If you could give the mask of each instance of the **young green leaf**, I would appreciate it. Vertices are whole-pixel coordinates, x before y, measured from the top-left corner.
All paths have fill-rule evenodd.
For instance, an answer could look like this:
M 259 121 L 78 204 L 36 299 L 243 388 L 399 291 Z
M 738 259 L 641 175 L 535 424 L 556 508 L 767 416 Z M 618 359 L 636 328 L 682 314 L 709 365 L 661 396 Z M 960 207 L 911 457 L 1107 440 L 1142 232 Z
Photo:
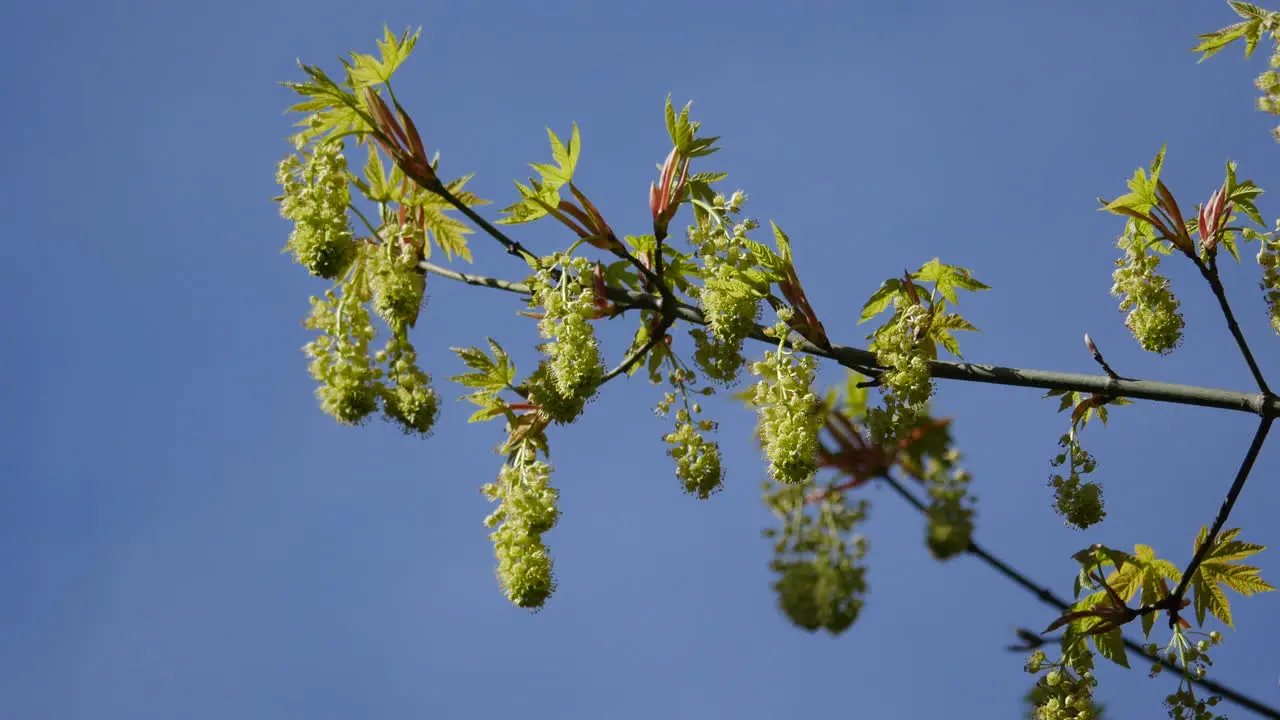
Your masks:
M 1274 591 L 1274 587 L 1260 578 L 1258 568 L 1239 564 L 1235 562 L 1264 550 L 1265 546 L 1247 543 L 1235 540 L 1241 529 L 1222 530 L 1192 578 L 1191 585 L 1194 592 L 1194 606 L 1198 625 L 1203 626 L 1206 612 L 1213 615 L 1230 627 L 1234 627 L 1229 602 L 1222 588 L 1228 588 L 1242 595 L 1249 596 L 1259 592 Z M 1207 538 L 1208 528 L 1203 526 L 1194 545 L 1197 552 Z
M 451 377 L 450 380 L 471 388 L 481 390 L 483 393 L 475 393 L 476 397 L 487 395 L 491 397 L 514 383 L 516 376 L 516 369 L 509 356 L 494 339 L 489 338 L 488 342 L 493 358 L 478 348 L 451 348 L 473 372 Z
M 779 249 L 779 254 L 785 265 L 789 267 L 793 265 L 790 241 L 789 238 L 774 221 L 770 220 L 770 224 L 774 235 L 776 244 Z
M 1240 22 L 1212 32 L 1201 34 L 1197 36 L 1201 42 L 1191 49 L 1192 51 L 1202 53 L 1199 63 L 1214 55 L 1236 40 L 1245 36 L 1249 29 L 1250 22 Z
M 977 291 L 991 289 L 987 285 L 973 278 L 969 270 L 941 263 L 939 258 L 935 257 L 910 276 L 913 281 L 934 283 L 936 290 L 948 301 L 952 303 L 958 303 L 958 297 L 954 288 L 958 288 L 970 291 Z
M 408 29 L 398 38 L 384 26 L 384 39 L 377 42 L 381 56 L 380 60 L 368 55 L 352 53 L 353 65 L 348 66 L 348 80 L 353 89 L 358 90 L 365 87 L 389 82 L 394 72 L 410 55 L 421 33 L 421 28 L 411 35 Z
M 866 322 L 890 307 L 894 298 L 902 292 L 902 281 L 896 278 L 892 278 L 882 283 L 881 287 L 874 293 L 864 305 L 859 320 L 859 324 Z

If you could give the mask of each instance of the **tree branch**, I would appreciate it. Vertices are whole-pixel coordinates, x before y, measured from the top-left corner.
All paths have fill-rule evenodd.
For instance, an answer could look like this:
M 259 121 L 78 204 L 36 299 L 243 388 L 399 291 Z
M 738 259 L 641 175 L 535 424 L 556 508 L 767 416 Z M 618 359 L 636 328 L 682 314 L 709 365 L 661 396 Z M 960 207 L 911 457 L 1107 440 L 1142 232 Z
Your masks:
M 1210 286 L 1220 306 L 1229 329 L 1254 378 L 1261 392 L 1268 397 L 1272 394 L 1244 336 L 1235 318 L 1219 276 L 1215 256 L 1211 256 L 1207 264 L 1195 255 L 1191 255 L 1197 267 Z
M 1273 421 L 1273 417 L 1264 417 L 1259 425 L 1243 461 L 1204 542 L 1198 548 L 1182 577 L 1173 595 L 1178 601 L 1171 612 L 1170 623 L 1177 622 L 1176 610 L 1190 583 L 1194 574 L 1212 547 L 1217 536 L 1225 524 L 1242 489 L 1265 440 Z
M 935 378 L 1008 386 L 1107 394 L 1166 403 L 1188 405 L 1254 413 L 1266 418 L 1280 417 L 1280 399 L 1275 396 L 1152 381 L 1116 379 L 1103 375 L 1091 375 L 958 362 L 929 361 L 930 372 Z M 803 339 L 795 339 L 794 346 L 802 352 L 835 360 L 840 365 L 860 371 L 877 367 L 875 352 L 833 344 L 830 350 L 824 350 Z M 424 262 L 419 265 L 423 270 L 473 285 L 489 287 L 527 295 L 530 291 L 524 284 L 465 274 Z M 627 308 L 648 309 L 661 312 L 661 298 L 655 295 L 618 288 L 608 288 L 608 297 L 616 303 Z M 707 325 L 702 311 L 680 302 L 673 311 L 677 319 L 700 325 Z M 764 326 L 757 326 L 749 336 L 754 339 L 776 345 L 777 339 L 767 334 Z
M 667 327 L 669 323 L 663 322 L 659 332 L 652 334 L 643 345 L 629 353 L 618 366 L 608 372 L 600 382 L 600 386 L 625 373 L 637 362 L 641 359 L 666 336 Z
M 489 277 L 463 273 L 422 260 L 417 267 L 427 272 L 475 286 L 488 287 L 518 294 L 531 295 L 532 291 L 527 285 L 521 282 L 509 281 Z
M 979 559 L 1008 579 L 1035 596 L 1043 603 L 1065 612 L 1071 608 L 1071 604 L 1056 595 L 1047 588 L 1037 585 L 1026 576 L 970 540 L 966 549 L 967 553 Z M 1187 678 L 1192 682 L 1239 706 L 1253 711 L 1263 717 L 1280 720 L 1280 711 L 1246 695 L 1207 678 Z M 880 476 L 895 492 L 914 508 L 923 514 L 927 514 L 927 507 L 896 479 L 887 473 Z M 1168 668 L 1181 674 L 1183 668 L 1161 656 L 1150 658 L 1146 655 L 1143 644 L 1122 636 L 1122 641 L 1127 648 Z M 1268 417 L 1262 422 L 1268 426 L 1271 421 Z
M 463 203 L 437 180 L 433 185 L 422 185 L 428 190 L 440 196 L 475 223 L 489 235 L 503 245 L 507 253 L 525 260 L 532 265 L 537 257 L 523 247 L 519 242 L 513 240 Z M 420 185 L 421 180 L 414 178 Z

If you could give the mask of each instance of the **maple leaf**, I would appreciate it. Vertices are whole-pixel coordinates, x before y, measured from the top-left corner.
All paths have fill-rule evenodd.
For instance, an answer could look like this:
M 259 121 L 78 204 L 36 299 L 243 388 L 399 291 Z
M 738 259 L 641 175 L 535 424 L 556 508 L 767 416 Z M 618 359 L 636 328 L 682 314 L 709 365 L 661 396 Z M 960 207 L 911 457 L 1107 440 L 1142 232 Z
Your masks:
M 451 377 L 450 380 L 477 391 L 458 399 L 467 400 L 480 407 L 468 420 L 470 424 L 506 415 L 510 421 L 516 419 L 507 402 L 498 397 L 498 393 L 512 386 L 516 376 L 516 367 L 504 349 L 493 338 L 488 338 L 488 345 L 493 355 L 492 359 L 481 349 L 473 347 L 467 348 L 451 348 L 472 372 Z
M 1107 583 L 1128 603 L 1141 593 L 1141 605 L 1153 605 L 1168 597 L 1171 592 L 1169 582 L 1177 583 L 1181 578 L 1181 574 L 1177 567 L 1167 560 L 1156 558 L 1153 549 L 1148 546 L 1139 544 L 1134 547 L 1134 555 L 1128 558 L 1124 564 L 1107 577 Z M 1144 635 L 1149 636 L 1157 613 L 1150 612 L 1142 615 L 1141 619 Z
M 581 151 L 581 140 L 579 130 L 575 122 L 567 146 L 550 128 L 546 128 L 555 164 L 531 163 L 531 167 L 539 173 L 541 180 L 529 179 L 530 187 L 514 182 L 523 199 L 502 210 L 509 215 L 498 220 L 497 224 L 520 224 L 530 222 L 550 214 L 550 209 L 559 208 L 561 202 L 559 189 L 572 180 Z
M 411 34 L 408 29 L 398 38 L 384 26 L 384 39 L 377 42 L 382 59 L 376 59 L 370 55 L 352 53 L 354 64 L 347 65 L 349 84 L 354 90 L 369 86 L 389 82 L 396 69 L 407 59 L 417 42 L 421 33 L 421 28 Z
M 1191 586 L 1194 592 L 1194 606 L 1198 625 L 1203 625 L 1206 612 L 1210 613 L 1230 627 L 1234 627 L 1229 602 L 1223 588 L 1228 588 L 1244 596 L 1250 596 L 1259 592 L 1274 591 L 1274 587 L 1260 578 L 1258 568 L 1235 562 L 1264 550 L 1265 546 L 1242 542 L 1235 539 L 1240 532 L 1238 528 L 1222 531 L 1191 578 Z M 1207 527 L 1202 527 L 1194 545 L 1197 553 L 1209 534 Z
M 424 209 L 424 225 L 435 245 L 445 252 L 447 259 L 452 260 L 455 255 L 470 263 L 473 259 L 465 237 L 474 231 L 461 221 L 445 213 L 456 209 L 438 194 L 422 191 L 404 200 L 408 204 Z M 444 187 L 467 208 L 488 204 L 487 200 L 481 198 L 463 188 L 473 175 L 469 174 L 447 183 Z M 429 247 L 424 247 L 424 257 L 430 257 Z
M 933 282 L 937 290 L 951 303 L 958 303 L 958 297 L 953 288 L 957 287 L 969 291 L 990 290 L 989 286 L 973 278 L 969 269 L 952 266 L 941 263 L 939 258 L 934 258 L 911 275 L 911 279 L 924 282 Z

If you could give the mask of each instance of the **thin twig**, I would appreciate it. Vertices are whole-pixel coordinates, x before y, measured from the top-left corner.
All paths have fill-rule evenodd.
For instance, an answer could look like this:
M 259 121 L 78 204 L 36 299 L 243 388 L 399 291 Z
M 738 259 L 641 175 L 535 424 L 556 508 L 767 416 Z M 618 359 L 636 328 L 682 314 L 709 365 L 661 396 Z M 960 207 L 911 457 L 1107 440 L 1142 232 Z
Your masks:
M 536 261 L 536 256 L 523 247 L 519 242 L 513 240 L 486 220 L 446 189 L 443 184 L 438 181 L 433 186 L 423 186 L 440 196 L 466 216 L 489 235 L 503 245 L 507 253 L 525 260 L 532 266 Z
M 492 288 L 525 295 L 531 295 L 532 291 L 526 283 L 505 280 L 483 276 L 464 273 L 423 261 L 417 266 L 424 271 L 471 285 Z
M 621 363 L 607 373 L 600 382 L 601 385 L 625 373 L 659 343 L 666 335 L 666 327 L 651 335 L 645 343 L 628 354 Z
M 1198 269 L 1209 284 L 1220 306 L 1229 329 L 1254 378 L 1260 390 L 1264 395 L 1271 396 L 1272 394 L 1230 307 L 1226 293 L 1220 279 L 1216 262 L 1216 256 L 1211 256 L 1208 265 L 1195 255 L 1191 255 Z
M 1123 380 L 1129 378 L 1123 378 L 1111 368 L 1088 334 L 1087 332 L 1084 336 L 1085 343 L 1093 358 L 1110 378 L 1117 380 Z
M 1061 611 L 1068 611 L 1073 606 L 1047 588 L 1036 584 L 1026 576 L 970 540 L 966 549 L 967 553 L 978 558 L 1005 577 L 1035 596 L 1043 603 L 1052 606 Z M 1190 681 L 1210 691 L 1239 706 L 1253 711 L 1264 717 L 1280 720 L 1280 711 L 1228 687 L 1207 678 L 1196 679 L 1188 677 Z M 909 504 L 924 515 L 928 508 L 896 479 L 886 473 L 880 477 Z M 1147 656 L 1143 644 L 1122 636 L 1122 641 L 1127 648 L 1182 675 L 1183 668 L 1161 656 L 1154 658 Z
M 623 251 L 622 255 L 634 261 L 636 265 L 652 275 L 652 282 L 657 284 L 662 294 L 660 300 L 660 318 L 650 337 L 641 347 L 628 354 L 620 364 L 604 376 L 600 384 L 607 382 L 625 373 L 649 351 L 664 339 L 677 317 L 677 311 L 680 305 L 672 292 L 666 285 L 659 264 L 657 273 L 650 271 L 632 255 Z
M 1214 408 L 1251 413 L 1270 418 L 1280 417 L 1280 398 L 1260 394 L 1143 380 L 1116 380 L 1105 375 L 1094 375 L 943 361 L 929 361 L 930 373 L 936 378 L 1007 386 L 1096 393 L 1175 404 Z M 830 350 L 822 349 L 798 337 L 794 344 L 799 351 L 834 360 L 841 365 L 868 374 L 874 373 L 877 366 L 875 352 L 833 344 Z M 521 294 L 529 294 L 529 288 L 521 283 L 463 274 L 427 263 L 420 263 L 424 270 L 473 285 L 491 287 Z M 660 298 L 655 295 L 617 288 L 608 288 L 608 297 L 621 307 L 661 311 Z M 678 319 L 695 324 L 707 325 L 702 311 L 680 302 L 674 311 Z M 776 346 L 777 339 L 769 335 L 763 326 L 755 326 L 749 337 Z
M 1261 421 L 1233 482 L 1219 510 L 1212 526 L 1204 542 L 1200 545 L 1186 569 L 1172 597 L 1178 599 L 1174 606 L 1178 607 L 1195 573 L 1212 548 L 1217 536 L 1225 524 L 1240 494 L 1265 440 L 1273 421 L 1273 417 L 1265 417 Z M 1176 622 L 1176 609 L 1171 612 L 1170 623 Z

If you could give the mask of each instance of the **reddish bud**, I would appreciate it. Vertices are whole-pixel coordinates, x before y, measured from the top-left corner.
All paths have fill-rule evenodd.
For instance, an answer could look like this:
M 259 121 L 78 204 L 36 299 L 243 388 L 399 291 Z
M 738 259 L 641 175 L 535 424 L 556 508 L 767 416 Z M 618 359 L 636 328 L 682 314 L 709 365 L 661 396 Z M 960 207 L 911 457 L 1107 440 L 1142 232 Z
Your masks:
M 1218 243 L 1219 236 L 1234 208 L 1234 204 L 1226 201 L 1226 186 L 1215 191 L 1207 202 L 1200 209 L 1198 215 L 1199 230 L 1201 237 L 1201 244 L 1204 249 L 1210 252 L 1214 251 Z

